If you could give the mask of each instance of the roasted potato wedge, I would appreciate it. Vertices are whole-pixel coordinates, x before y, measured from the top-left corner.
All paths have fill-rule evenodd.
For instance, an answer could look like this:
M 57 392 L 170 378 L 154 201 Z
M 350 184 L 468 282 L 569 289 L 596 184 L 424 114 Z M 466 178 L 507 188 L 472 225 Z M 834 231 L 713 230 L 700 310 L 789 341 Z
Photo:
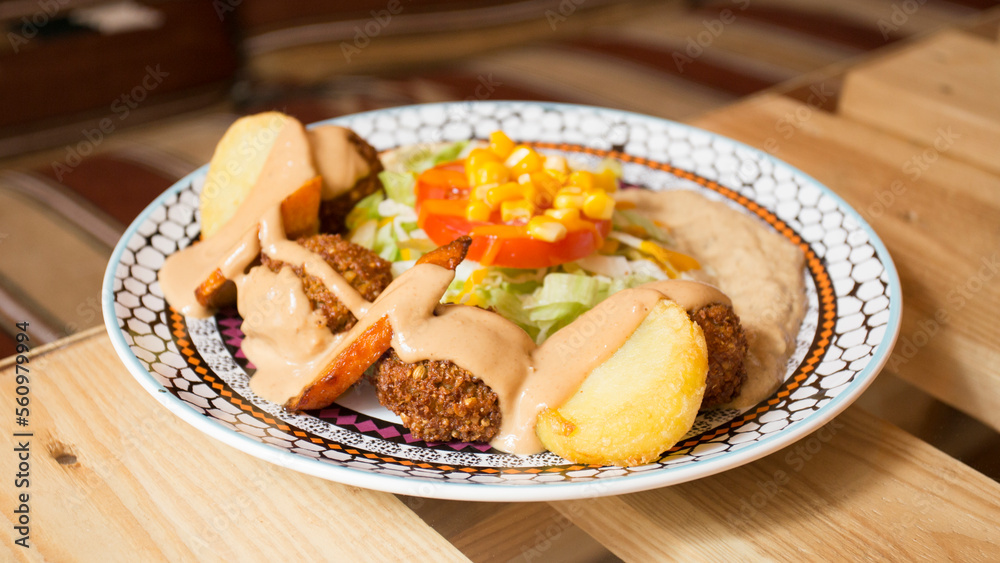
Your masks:
M 316 234 L 319 228 L 319 214 L 322 179 L 319 175 L 304 184 L 295 192 L 284 199 L 281 204 L 281 212 L 286 236 L 292 240 Z
M 542 443 L 551 451 L 574 462 L 631 466 L 650 462 L 682 438 L 693 424 L 703 397 L 708 368 L 707 349 L 702 331 L 678 304 L 665 299 L 659 302 L 617 352 L 588 375 L 577 392 L 561 406 L 542 410 L 537 420 L 536 432 Z
M 278 112 L 267 112 L 239 118 L 226 132 L 218 144 L 209 165 L 204 187 L 200 196 L 200 209 L 202 238 L 209 238 L 231 218 L 257 181 L 265 165 L 267 158 L 282 128 L 293 118 Z

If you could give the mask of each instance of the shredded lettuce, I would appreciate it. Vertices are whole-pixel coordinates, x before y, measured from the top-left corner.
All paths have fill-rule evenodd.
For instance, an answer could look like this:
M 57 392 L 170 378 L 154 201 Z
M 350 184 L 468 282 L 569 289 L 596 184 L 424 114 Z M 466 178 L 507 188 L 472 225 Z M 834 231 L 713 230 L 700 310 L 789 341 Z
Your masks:
M 465 275 L 463 279 L 456 279 L 445 294 L 444 301 L 469 304 L 493 309 L 527 331 L 536 342 L 541 343 L 557 330 L 565 326 L 609 296 L 624 289 L 638 286 L 658 279 L 644 274 L 628 275 L 618 278 L 581 273 L 568 273 L 559 267 L 542 270 L 521 270 L 477 267 L 485 273 L 477 280 L 476 271 Z
M 407 151 L 400 155 L 404 168 L 409 171 L 418 174 L 441 163 L 452 161 L 458 159 L 468 144 L 468 141 L 461 141 L 449 144 L 437 150 L 432 150 L 426 146 L 419 145 Z
M 637 227 L 642 229 L 649 237 L 659 242 L 672 245 L 673 241 L 665 231 L 654 223 L 651 219 L 633 210 L 624 210 L 616 209 L 613 215 L 612 220 L 613 228 L 621 230 L 628 230 L 629 227 Z
M 413 207 L 416 202 L 415 188 L 416 182 L 416 174 L 409 172 L 402 172 L 382 171 L 377 175 L 382 184 L 389 199 L 401 204 Z

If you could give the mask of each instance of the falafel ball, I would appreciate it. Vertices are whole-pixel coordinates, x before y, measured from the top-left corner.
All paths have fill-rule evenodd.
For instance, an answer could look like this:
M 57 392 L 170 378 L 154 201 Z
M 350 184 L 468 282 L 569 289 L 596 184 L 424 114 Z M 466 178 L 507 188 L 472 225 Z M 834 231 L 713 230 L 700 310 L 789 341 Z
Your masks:
M 337 235 L 314 235 L 298 239 L 297 243 L 323 258 L 325 262 L 346 280 L 366 299 L 370 301 L 374 300 L 392 281 L 390 263 L 369 250 L 346 240 Z M 321 310 L 326 320 L 327 326 L 334 334 L 349 329 L 356 325 L 357 319 L 337 297 L 330 292 L 318 277 L 306 274 L 302 265 L 287 264 L 302 281 L 305 294 L 309 298 L 314 310 Z M 263 265 L 277 274 L 286 263 L 273 259 L 264 254 L 260 257 Z
M 709 367 L 706 382 L 706 389 L 701 408 L 703 410 L 720 406 L 733 400 L 739 393 L 747 377 L 745 362 L 748 351 L 748 344 L 745 333 L 738 317 L 730 305 L 716 303 L 705 306 L 689 315 L 700 326 L 704 334 L 707 346 Z
M 369 174 L 358 180 L 351 189 L 331 199 L 321 201 L 319 213 L 320 221 L 320 231 L 324 233 L 342 233 L 346 231 L 345 221 L 347 216 L 359 201 L 381 189 L 382 185 L 377 175 L 384 169 L 377 152 L 372 146 L 351 130 L 348 134 L 348 142 L 352 144 L 367 164 L 369 169 Z
M 441 442 L 455 441 L 474 442 L 490 442 L 500 429 L 501 415 L 497 394 L 473 374 L 449 361 L 424 361 L 411 364 L 402 361 L 391 348 L 379 362 L 372 378 L 380 403 L 399 416 L 414 436 L 424 441 Z

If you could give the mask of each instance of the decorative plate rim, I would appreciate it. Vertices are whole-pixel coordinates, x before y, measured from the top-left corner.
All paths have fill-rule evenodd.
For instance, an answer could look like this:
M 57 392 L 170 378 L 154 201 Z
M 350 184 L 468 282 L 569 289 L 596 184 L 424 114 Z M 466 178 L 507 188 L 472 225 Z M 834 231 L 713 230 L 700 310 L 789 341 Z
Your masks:
M 505 502 L 569 500 L 623 494 L 677 484 L 714 474 L 746 464 L 784 448 L 816 431 L 846 409 L 871 383 L 887 362 L 899 334 L 902 305 L 902 292 L 897 270 L 887 249 L 874 230 L 859 213 L 831 189 L 797 168 L 759 149 L 716 133 L 674 121 L 622 110 L 575 104 L 511 101 L 430 103 L 402 106 L 358 113 L 313 123 L 309 127 L 331 124 L 343 124 L 351 119 L 431 108 L 473 107 L 479 105 L 537 107 L 542 109 L 594 111 L 662 124 L 724 140 L 762 160 L 787 169 L 836 202 L 839 211 L 856 222 L 874 248 L 887 278 L 886 289 L 889 299 L 889 315 L 884 336 L 871 352 L 868 364 L 857 373 L 846 388 L 813 414 L 744 447 L 717 457 L 669 469 L 608 478 L 593 482 L 547 482 L 542 485 L 512 486 L 508 484 L 466 483 L 459 481 L 438 481 L 375 473 L 332 464 L 261 442 L 227 428 L 214 419 L 204 415 L 168 391 L 141 363 L 124 338 L 115 309 L 114 284 L 117 269 L 130 241 L 147 219 L 171 197 L 183 191 L 195 178 L 207 172 L 208 164 L 203 165 L 176 182 L 146 207 L 126 229 L 110 257 L 102 285 L 102 305 L 104 321 L 114 349 L 131 374 L 157 401 L 183 420 L 213 438 L 268 462 L 303 473 L 344 484 L 392 493 L 442 499 Z

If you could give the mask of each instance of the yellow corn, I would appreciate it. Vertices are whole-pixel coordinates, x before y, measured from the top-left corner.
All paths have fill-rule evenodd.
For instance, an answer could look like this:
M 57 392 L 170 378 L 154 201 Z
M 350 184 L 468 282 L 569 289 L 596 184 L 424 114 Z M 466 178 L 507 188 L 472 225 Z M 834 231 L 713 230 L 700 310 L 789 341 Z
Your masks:
M 566 159 L 559 155 L 547 155 L 545 157 L 543 167 L 547 170 L 557 172 L 564 175 L 569 172 L 569 167 Z
M 476 148 L 471 151 L 467 157 L 466 162 L 467 169 L 477 168 L 487 162 L 493 162 L 502 163 L 502 158 L 499 157 L 491 150 L 483 148 Z
M 580 220 L 580 213 L 579 209 L 573 208 L 566 209 L 548 209 L 543 213 L 547 216 L 560 221 L 565 224 L 569 224 L 574 223 Z
M 484 184 L 482 185 L 473 187 L 470 192 L 470 200 L 485 202 L 487 198 L 488 191 L 493 188 L 500 184 Z
M 600 249 L 600 253 L 605 254 L 613 254 L 617 250 L 620 245 L 619 240 L 609 238 L 605 239 Z
M 523 188 L 519 184 L 512 182 L 506 182 L 488 190 L 484 201 L 491 207 L 495 209 L 504 201 L 523 199 Z
M 493 183 L 498 184 L 507 182 L 510 177 L 510 172 L 502 163 L 489 161 L 481 164 L 475 167 L 469 167 L 469 183 L 474 186 Z
M 490 206 L 485 202 L 472 200 L 466 207 L 466 219 L 470 221 L 476 221 L 483 222 L 488 221 L 492 210 Z
M 604 169 L 603 171 L 597 174 L 593 175 L 593 186 L 607 192 L 615 192 L 618 188 L 618 178 L 615 172 L 610 169 Z
M 649 255 L 659 262 L 669 264 L 674 269 L 678 271 L 685 271 L 695 269 L 700 269 L 700 263 L 692 257 L 684 254 L 667 249 L 651 241 L 643 241 L 639 246 L 639 250 Z
M 558 191 L 562 183 L 552 174 L 547 170 L 533 172 L 529 176 L 531 183 L 542 190 L 553 195 Z
M 529 220 L 534 215 L 535 207 L 529 200 L 504 201 L 500 204 L 502 221 L 507 222 L 511 222 L 519 220 Z
M 585 191 L 589 191 L 593 189 L 594 185 L 594 176 L 591 172 L 585 171 L 575 171 L 570 174 L 566 184 L 572 186 L 576 186 Z
M 579 209 L 583 208 L 585 201 L 585 195 L 581 193 L 576 193 L 568 188 L 559 189 L 553 203 L 553 206 L 558 209 L 565 209 L 572 208 Z
M 495 155 L 501 159 L 505 159 L 510 155 L 514 148 L 514 143 L 503 131 L 497 131 L 490 134 L 489 148 Z
M 410 260 L 413 253 L 410 248 L 401 248 L 400 251 L 400 255 L 402 261 Z
M 544 215 L 540 215 L 531 218 L 528 223 L 528 231 L 531 237 L 540 240 L 548 242 L 556 242 L 565 238 L 568 232 L 567 228 L 560 222 L 550 217 Z
M 525 145 L 517 145 L 506 159 L 505 164 L 515 176 L 520 176 L 521 174 L 533 172 L 542 168 L 542 159 L 540 155 L 531 148 Z
M 611 218 L 615 207 L 615 201 L 604 192 L 599 190 L 594 190 L 587 195 L 582 208 L 585 215 L 591 219 L 606 220 Z

